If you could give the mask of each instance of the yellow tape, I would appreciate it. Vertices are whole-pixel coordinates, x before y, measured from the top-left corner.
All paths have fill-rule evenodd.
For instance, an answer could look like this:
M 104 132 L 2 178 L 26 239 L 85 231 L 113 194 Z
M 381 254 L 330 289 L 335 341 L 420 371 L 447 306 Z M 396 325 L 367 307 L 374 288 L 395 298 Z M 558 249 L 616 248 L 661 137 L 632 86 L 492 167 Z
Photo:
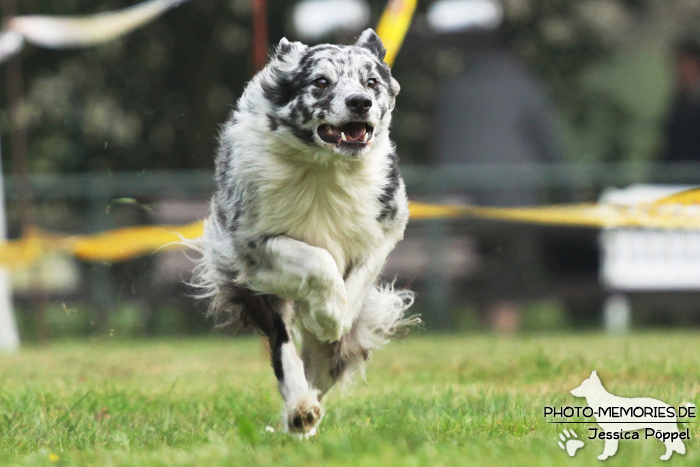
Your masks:
M 417 0 L 390 0 L 387 5 L 377 27 L 377 33 L 381 39 L 387 52 L 386 53 L 385 62 L 391 67 L 400 49 L 412 20 L 417 4 Z
M 438 219 L 466 217 L 511 222 L 566 226 L 602 228 L 625 227 L 638 227 L 664 229 L 700 229 L 700 204 L 683 205 L 657 202 L 657 203 L 632 206 L 601 204 L 587 204 L 535 207 L 527 208 L 495 208 L 471 206 L 449 206 L 414 203 L 410 205 L 411 219 Z M 700 190 L 695 196 L 700 197 Z
M 617 227 L 638 227 L 662 229 L 700 229 L 700 188 L 673 195 L 653 203 L 628 206 L 605 204 L 593 204 L 561 205 L 525 208 L 498 208 L 471 206 L 452 206 L 411 202 L 409 207 L 411 220 L 447 219 L 467 217 L 512 222 L 552 225 L 604 228 Z M 160 249 L 178 248 L 182 246 L 181 239 L 198 239 L 203 233 L 203 221 L 181 226 L 173 225 L 132 227 L 108 231 L 93 235 L 79 236 L 64 236 L 33 230 L 24 238 L 0 245 L 0 264 L 12 268 L 29 266 L 48 250 L 68 253 L 87 261 L 110 262 L 121 261 L 148 254 Z
M 203 222 L 199 221 L 185 226 L 153 226 L 135 227 L 113 230 L 94 235 L 73 238 L 70 247 L 72 253 L 81 259 L 92 261 L 103 261 L 108 262 L 119 261 L 147 254 L 159 249 L 180 247 L 181 239 L 193 239 L 199 237 L 203 234 Z
M 182 247 L 181 240 L 199 238 L 203 233 L 203 220 L 188 225 L 180 226 L 145 226 L 117 229 L 93 235 L 79 236 L 61 236 L 35 230 L 23 238 L 0 245 L 0 264 L 12 268 L 27 267 L 39 258 L 45 250 L 56 251 L 74 255 L 83 260 L 101 262 L 116 262 L 152 253 L 157 250 Z
M 695 205 L 700 207 L 700 189 L 696 188 L 690 188 L 692 189 L 685 190 L 663 198 L 652 204 L 656 206 L 667 205 Z
M 30 265 L 40 257 L 42 253 L 42 240 L 40 235 L 35 232 L 31 232 L 23 238 L 19 240 L 10 242 L 5 242 L 0 248 L 0 264 L 12 268 Z

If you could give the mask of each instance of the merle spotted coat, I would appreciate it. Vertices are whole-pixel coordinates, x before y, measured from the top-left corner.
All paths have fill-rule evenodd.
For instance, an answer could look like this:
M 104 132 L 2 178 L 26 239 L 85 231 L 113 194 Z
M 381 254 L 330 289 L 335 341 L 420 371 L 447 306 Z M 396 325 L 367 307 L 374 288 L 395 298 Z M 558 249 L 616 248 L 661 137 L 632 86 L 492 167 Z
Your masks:
M 282 39 L 268 65 L 251 80 L 222 131 L 216 173 L 218 187 L 200 246 L 203 256 L 197 272 L 196 283 L 211 301 L 211 312 L 221 318 L 255 325 L 269 338 L 274 369 L 285 404 L 282 421 L 286 430 L 312 436 L 322 416 L 321 398 L 337 381 L 360 369 L 371 351 L 383 345 L 400 328 L 417 320 L 403 317 L 413 298 L 410 291 L 395 291 L 392 286 L 376 283 L 387 256 L 402 237 L 409 216 L 405 188 L 398 170 L 394 146 L 389 137 L 391 114 L 400 88 L 383 59 L 385 50 L 377 35 L 370 28 L 351 46 L 329 45 L 308 46 Z

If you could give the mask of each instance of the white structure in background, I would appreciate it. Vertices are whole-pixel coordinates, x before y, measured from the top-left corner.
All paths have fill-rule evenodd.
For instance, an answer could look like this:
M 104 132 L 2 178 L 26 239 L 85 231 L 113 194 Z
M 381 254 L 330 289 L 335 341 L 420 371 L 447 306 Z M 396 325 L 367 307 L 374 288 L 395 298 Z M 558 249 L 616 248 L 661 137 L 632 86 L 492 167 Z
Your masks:
M 295 6 L 293 12 L 293 22 L 294 28 L 300 39 L 304 41 L 316 41 L 324 39 L 334 32 L 341 30 L 359 31 L 365 28 L 370 21 L 371 11 L 366 1 L 362 0 L 304 0 Z
M 9 272 L 6 268 L 0 268 L 0 352 L 13 352 L 18 350 L 20 342 L 19 335 L 14 316 L 12 301 L 12 293 Z M 0 172 L 0 241 L 6 240 L 7 236 L 7 227 L 5 210 L 4 187 L 3 175 Z
M 4 18 L 3 28 L 0 32 L 0 63 L 21 51 L 25 41 L 47 48 L 78 48 L 98 45 L 108 42 L 147 24 L 167 11 L 189 0 L 147 0 L 138 4 L 120 10 L 93 15 L 64 17 L 35 15 Z M 6 269 L 0 268 L 0 352 L 12 352 L 19 348 L 19 336 L 12 307 L 10 279 Z M 7 238 L 3 178 L 0 165 L 0 241 Z
M 438 0 L 429 5 L 427 12 L 427 19 L 429 26 L 437 33 L 453 33 L 476 29 L 493 30 L 500 26 L 504 17 L 503 5 L 497 0 Z
M 607 301 L 604 307 L 604 321 L 606 329 L 611 332 L 626 331 L 631 320 L 631 309 L 629 300 L 625 297 L 624 292 L 643 291 L 669 291 L 700 290 L 700 231 L 688 229 L 678 230 L 641 228 L 610 228 L 602 231 L 600 235 L 601 255 L 600 279 L 603 285 L 615 292 Z M 693 187 L 689 186 L 634 185 L 625 189 L 610 189 L 605 191 L 601 197 L 600 202 L 615 205 L 632 206 L 644 203 L 652 203 L 658 200 Z

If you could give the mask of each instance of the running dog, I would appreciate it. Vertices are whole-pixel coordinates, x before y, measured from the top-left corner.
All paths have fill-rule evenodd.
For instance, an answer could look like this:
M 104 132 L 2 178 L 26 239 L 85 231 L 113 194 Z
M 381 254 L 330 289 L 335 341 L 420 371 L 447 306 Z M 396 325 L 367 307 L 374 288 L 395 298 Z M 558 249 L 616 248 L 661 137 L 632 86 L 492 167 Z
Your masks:
M 386 258 L 403 235 L 409 215 L 404 183 L 397 167 L 398 159 L 388 133 L 399 85 L 384 62 L 385 48 L 376 33 L 368 28 L 352 46 L 323 44 L 311 47 L 282 39 L 268 64 L 249 83 L 221 132 L 215 175 L 218 187 L 199 247 L 203 255 L 193 280 L 203 296 L 211 300 L 210 313 L 228 323 L 252 324 L 264 333 L 269 340 L 272 364 L 284 402 L 282 427 L 287 431 L 311 437 L 323 415 L 321 400 L 334 384 L 360 370 L 370 354 L 419 318 L 404 316 L 413 299 L 412 292 L 376 284 Z

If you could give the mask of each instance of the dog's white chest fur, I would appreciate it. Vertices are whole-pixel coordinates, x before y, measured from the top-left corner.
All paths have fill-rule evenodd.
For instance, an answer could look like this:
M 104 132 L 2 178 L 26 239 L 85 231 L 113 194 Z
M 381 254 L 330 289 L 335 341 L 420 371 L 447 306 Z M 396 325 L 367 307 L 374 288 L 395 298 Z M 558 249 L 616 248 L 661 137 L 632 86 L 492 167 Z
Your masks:
M 380 173 L 371 161 L 359 162 L 355 165 L 322 166 L 285 163 L 281 165 L 276 161 L 275 167 L 265 171 L 267 175 L 260 187 L 260 220 L 271 232 L 283 234 L 311 245 L 326 249 L 335 260 L 341 275 L 350 262 L 363 259 L 386 236 L 377 220 L 379 209 L 377 198 L 381 188 Z

